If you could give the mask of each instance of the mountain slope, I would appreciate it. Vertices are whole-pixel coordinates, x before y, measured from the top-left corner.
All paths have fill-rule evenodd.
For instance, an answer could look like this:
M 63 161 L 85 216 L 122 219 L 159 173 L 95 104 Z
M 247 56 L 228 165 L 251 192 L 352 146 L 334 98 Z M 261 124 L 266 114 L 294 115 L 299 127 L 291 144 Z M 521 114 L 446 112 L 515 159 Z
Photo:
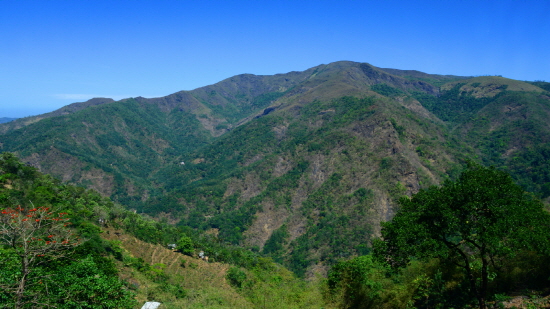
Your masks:
M 84 102 L 78 103 L 74 103 L 70 104 L 52 112 L 47 113 L 35 116 L 31 116 L 22 118 L 18 118 L 6 124 L 0 125 L 0 135 L 5 134 L 9 132 L 26 126 L 47 118 L 71 114 L 86 108 L 103 104 L 114 102 L 114 100 L 107 98 L 94 98 Z
M 472 118 L 455 129 L 458 133 L 464 135 L 466 141 L 476 149 L 479 155 L 487 165 L 495 165 L 514 175 L 518 182 L 529 191 L 538 193 L 542 198 L 550 196 L 550 125 L 548 121 L 550 114 L 550 94 L 538 92 L 514 92 L 510 91 L 484 107 Z
M 86 109 L 74 114 L 48 118 L 6 135 L 2 145 L 5 150 L 15 151 L 27 162 L 66 181 L 83 184 L 95 189 L 105 195 L 115 195 L 121 199 L 135 196 L 139 199 L 146 194 L 148 175 L 156 170 L 171 157 L 173 158 L 186 149 L 192 149 L 207 142 L 210 137 L 209 133 L 200 127 L 200 123 L 191 114 L 176 109 L 167 114 L 162 112 L 158 106 L 132 99 L 106 104 Z
M 94 99 L 84 103 L 76 103 L 51 113 L 27 118 L 0 126 L 0 131 L 5 132 L 0 144 L 2 150 L 15 152 L 27 162 L 63 180 L 86 185 L 126 203 L 132 203 L 147 197 L 151 188 L 149 175 L 162 166 L 175 164 L 181 154 L 207 143 L 212 138 L 228 131 L 235 121 L 235 111 L 246 116 L 259 110 L 277 96 L 270 93 L 285 86 L 290 86 L 308 73 L 290 73 L 282 77 L 259 77 L 242 75 L 227 80 L 215 85 L 198 89 L 194 92 L 183 91 L 161 98 L 146 99 L 141 97 L 115 102 L 109 99 Z M 201 97 L 216 91 L 221 93 L 208 102 Z M 273 83 L 280 80 L 284 83 Z
M 550 114 L 549 93 L 535 84 L 488 76 L 475 78 L 378 68 L 369 64 L 343 61 L 311 68 L 305 71 L 270 76 L 240 75 L 191 91 L 181 91 L 165 97 L 149 99 L 141 97 L 91 106 L 75 112 L 48 118 L 2 135 L 2 150 L 15 152 L 27 162 L 64 180 L 94 188 L 133 209 L 217 236 L 220 240 L 246 246 L 284 263 L 301 275 L 321 272 L 339 258 L 368 252 L 370 238 L 379 233 L 379 223 L 392 218 L 396 199 L 453 177 L 468 158 L 506 168 L 527 188 L 542 196 L 550 196 L 550 151 L 547 147 L 550 128 L 545 120 Z
M 475 149 L 477 154 L 486 165 L 494 165 L 512 174 L 521 185 L 528 190 L 539 194 L 542 198 L 550 196 L 550 150 L 548 146 L 550 139 L 550 127 L 547 120 L 550 115 L 550 92 L 535 85 L 538 83 L 528 83 L 495 76 L 485 76 L 444 84 L 441 88 L 443 93 L 438 97 L 431 97 L 423 95 L 415 95 L 425 107 L 447 123 L 454 133 L 459 138 Z M 543 82 L 537 84 L 543 86 Z
M 421 187 L 436 184 L 459 169 L 462 154 L 444 145 L 454 141 L 445 137 L 445 129 L 442 124 L 425 118 L 420 114 L 408 109 L 397 100 L 370 97 L 362 99 L 345 97 L 327 102 L 316 101 L 298 109 L 281 109 L 243 125 L 187 159 L 188 164 L 177 170 L 171 169 L 163 171 L 166 193 L 150 201 L 140 210 L 153 214 L 164 212 L 182 220 L 180 224 L 202 229 L 217 229 L 222 239 L 251 246 L 273 255 L 301 274 L 311 265 L 328 265 L 340 257 L 352 255 L 367 249 L 363 247 L 378 230 L 380 222 L 392 218 L 395 199 L 403 195 L 417 192 Z
M 293 72 L 271 76 L 239 75 L 209 86 L 190 91 L 184 91 L 160 98 L 146 99 L 141 97 L 114 102 L 110 99 L 93 99 L 87 102 L 73 104 L 48 114 L 25 118 L 0 126 L 0 132 L 4 132 L 1 143 L 2 150 L 15 152 L 26 161 L 46 172 L 67 181 L 84 184 L 126 203 L 137 202 L 147 197 L 152 189 L 152 177 L 156 171 L 168 165 L 173 166 L 183 154 L 197 148 L 245 123 L 279 108 L 289 109 L 312 102 L 316 99 L 328 100 L 346 95 L 363 96 L 375 94 L 369 87 L 381 82 L 403 89 L 414 89 L 431 93 L 437 92 L 437 88 L 423 82 L 411 81 L 385 72 L 370 65 L 351 62 L 338 62 L 312 68 L 303 72 Z

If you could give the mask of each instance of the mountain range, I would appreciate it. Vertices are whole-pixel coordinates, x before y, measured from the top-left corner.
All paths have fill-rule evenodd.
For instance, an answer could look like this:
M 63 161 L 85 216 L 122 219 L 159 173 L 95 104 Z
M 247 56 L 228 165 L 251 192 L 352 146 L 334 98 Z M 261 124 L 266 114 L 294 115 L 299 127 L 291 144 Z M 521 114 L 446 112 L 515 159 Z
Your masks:
M 18 118 L 1 117 L 0 119 L 0 123 L 6 123 L 14 120 Z
M 380 222 L 392 219 L 398 198 L 455 177 L 469 160 L 495 166 L 508 172 L 527 190 L 548 201 L 550 192 L 550 83 L 517 81 L 498 76 L 463 76 L 427 74 L 417 71 L 379 68 L 366 63 L 340 61 L 298 72 L 265 76 L 246 74 L 234 76 L 215 84 L 158 98 L 132 98 L 119 101 L 103 98 L 72 104 L 47 114 L 18 119 L 0 125 L 0 150 L 14 153 L 27 163 L 64 181 L 94 189 L 131 209 L 168 222 L 216 235 L 222 241 L 238 244 L 272 257 L 301 275 L 323 272 L 338 259 L 368 252 L 370 238 L 379 234 Z

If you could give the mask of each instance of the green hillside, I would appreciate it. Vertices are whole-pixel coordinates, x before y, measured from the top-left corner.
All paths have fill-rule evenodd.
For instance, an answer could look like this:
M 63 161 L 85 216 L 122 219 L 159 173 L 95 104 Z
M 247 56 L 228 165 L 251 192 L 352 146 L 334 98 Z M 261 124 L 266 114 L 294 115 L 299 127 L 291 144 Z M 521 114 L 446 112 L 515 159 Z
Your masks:
M 514 175 L 520 184 L 529 191 L 537 193 L 544 198 L 550 196 L 550 125 L 548 121 L 550 114 L 550 93 L 528 92 L 529 93 L 508 91 L 492 103 L 487 105 L 468 121 L 458 127 L 457 131 L 464 135 L 468 143 L 475 148 L 484 164 L 498 166 Z
M 173 159 L 167 164 L 174 164 L 181 152 L 195 148 L 208 142 L 210 134 L 200 127 L 199 121 L 184 111 L 174 110 L 170 113 L 163 113 L 157 105 L 139 103 L 132 98 L 124 101 L 107 104 L 85 109 L 78 113 L 44 119 L 30 126 L 14 131 L 4 140 L 3 148 L 16 152 L 28 162 L 63 180 L 84 185 L 97 190 L 107 196 L 115 196 L 121 201 L 131 202 L 132 199 L 140 199 L 149 188 L 149 175 L 166 163 L 168 157 Z
M 3 153 L 0 158 L 0 305 L 7 308 L 140 308 L 145 301 L 159 301 L 162 308 L 400 308 L 404 307 L 431 308 L 435 305 L 472 308 L 480 298 L 480 307 L 491 306 L 506 307 L 513 304 L 536 308 L 548 306 L 547 288 L 548 266 L 548 231 L 550 227 L 550 214 L 542 209 L 542 203 L 516 185 L 506 173 L 474 165 L 464 172 L 456 182 L 447 182 L 441 187 L 435 186 L 399 201 L 400 207 L 392 224 L 384 224 L 382 232 L 387 243 L 376 242 L 375 255 L 360 252 L 361 256 L 341 257 L 330 267 L 327 280 L 319 278 L 306 281 L 261 254 L 225 242 L 214 233 L 202 233 L 185 226 L 177 227 L 164 220 L 152 220 L 128 210 L 93 191 L 65 184 L 22 163 L 10 153 Z M 442 226 L 438 224 L 429 232 L 437 234 L 440 228 L 459 231 L 448 241 L 469 247 L 465 254 L 471 255 L 472 267 L 466 269 L 476 278 L 490 280 L 481 293 L 468 288 L 469 278 L 453 262 L 452 254 L 448 256 L 428 238 L 431 234 L 421 228 L 432 221 L 436 223 L 452 221 Z M 264 247 L 264 253 L 276 253 L 289 229 L 279 228 Z M 490 239 L 490 250 L 477 256 L 476 242 L 483 243 Z M 392 262 L 410 258 L 406 251 L 416 252 L 410 263 L 401 264 Z M 528 289 L 530 297 L 510 297 L 520 290 Z M 484 254 L 491 257 L 491 263 L 474 264 L 475 259 L 484 259 Z M 417 216 L 413 205 L 417 203 L 426 208 Z M 455 206 L 447 209 L 449 204 L 441 202 L 447 195 Z M 361 190 L 354 195 L 359 200 L 366 196 Z M 419 220 L 417 224 L 401 224 L 410 219 Z M 393 233 L 404 233 L 403 238 L 392 238 Z M 487 230 L 489 238 L 475 236 Z M 492 208 L 478 212 L 476 205 Z M 464 226 L 464 215 L 473 222 Z M 176 250 L 168 248 L 167 244 L 176 244 Z M 464 199 L 481 203 L 462 203 Z M 452 211 L 449 216 L 440 211 Z M 202 259 L 200 252 L 210 257 Z M 420 233 L 425 237 L 414 237 Z
M 2 308 L 141 308 L 145 301 L 157 301 L 162 303 L 162 308 L 260 308 L 318 308 L 323 305 L 319 282 L 306 282 L 272 261 L 242 248 L 222 244 L 214 238 L 150 219 L 128 210 L 93 191 L 65 184 L 22 163 L 10 153 L 2 153 L 0 159 L 0 303 Z M 185 251 L 169 249 L 167 244 L 180 244 L 184 238 L 190 246 Z M 204 250 L 211 256 L 209 261 L 200 259 L 198 253 Z
M 368 250 L 364 245 L 378 229 L 378 222 L 390 219 L 393 213 L 392 204 L 401 195 L 414 193 L 420 188 L 438 183 L 460 168 L 459 159 L 462 155 L 448 146 L 442 125 L 428 121 L 393 100 L 383 99 L 346 97 L 328 102 L 312 102 L 299 111 L 283 110 L 271 113 L 239 128 L 189 157 L 186 165 L 179 169 L 168 169 L 158 175 L 164 175 L 167 193 L 153 199 L 139 210 L 151 214 L 168 213 L 181 220 L 179 224 L 205 230 L 218 229 L 221 237 L 236 244 L 243 243 L 275 256 L 280 262 L 284 261 L 297 272 L 302 273 L 313 264 L 333 263 L 339 257 L 354 255 Z
M 371 239 L 379 234 L 381 221 L 390 220 L 394 215 L 398 198 L 454 178 L 469 159 L 506 170 L 526 189 L 543 198 L 550 196 L 548 135 L 549 95 L 543 82 L 528 83 L 499 77 L 485 76 L 475 78 L 378 68 L 366 63 L 343 61 L 315 67 L 304 71 L 268 76 L 238 75 L 209 86 L 151 99 L 138 97 L 115 102 L 99 99 L 14 125 L 0 125 L 2 151 L 13 151 L 25 162 L 62 180 L 94 189 L 131 209 L 204 233 L 214 233 L 226 242 L 245 247 L 283 263 L 301 276 L 311 277 L 315 272 L 323 274 L 339 259 L 369 252 Z
M 8 156 L 1 172 L 0 201 L 4 210 L 13 212 L 18 203 L 28 209 L 29 201 L 68 208 L 71 220 L 92 240 L 77 258 L 92 268 L 97 261 L 108 260 L 117 270 L 103 270 L 105 276 L 133 291 L 140 302 L 157 296 L 174 307 L 221 307 L 264 306 L 267 295 L 282 307 L 346 307 L 355 294 L 372 300 L 373 307 L 402 307 L 409 302 L 424 308 L 432 306 L 422 295 L 456 300 L 451 307 L 472 303 L 463 273 L 445 263 L 452 262 L 428 250 L 442 260 L 419 260 L 396 272 L 371 258 L 372 244 L 400 209 L 400 199 L 453 183 L 469 161 L 494 166 L 512 175 L 514 181 L 533 194 L 527 196 L 550 200 L 550 95 L 545 82 L 523 82 L 495 76 L 467 77 L 378 68 L 366 63 L 343 61 L 318 66 L 304 71 L 269 76 L 239 75 L 205 87 L 150 99 L 139 97 L 116 101 L 101 98 L 67 106 L 51 113 L 0 124 L 0 150 L 12 152 L 25 163 L 60 180 L 49 178 Z M 515 272 L 493 269 L 499 277 L 489 290 L 515 294 L 522 284 L 544 292 L 545 285 L 534 273 L 546 274 L 547 253 L 517 250 L 518 257 L 502 256 L 504 265 Z M 181 252 L 193 256 L 179 261 L 179 256 L 163 251 L 168 243 L 178 243 Z M 198 251 L 204 251 L 217 265 L 195 263 Z M 361 292 L 345 290 L 357 282 L 354 274 L 364 274 Z M 3 247 L 5 262 L 15 263 L 11 249 Z M 318 276 L 329 276 L 329 282 L 304 283 Z M 64 183 L 97 190 L 101 196 Z M 213 280 L 199 284 L 199 273 Z M 150 249 L 140 251 L 132 247 L 138 243 Z M 532 270 L 520 261 L 528 261 L 539 270 Z M 101 227 L 108 236 L 99 239 Z M 180 283 L 186 275 L 192 283 Z M 6 300 L 14 294 L 1 294 Z M 88 258 L 89 250 L 98 253 Z
M 536 87 L 537 83 L 527 83 L 499 77 L 485 76 L 445 84 L 441 87 L 442 95 L 436 97 L 419 94 L 413 94 L 427 109 L 446 122 L 453 134 L 475 149 L 478 158 L 486 165 L 495 165 L 512 174 L 524 188 L 544 198 L 550 196 L 550 154 L 547 146 L 550 141 L 550 128 L 547 120 L 550 115 L 550 93 L 539 87 Z M 537 85 L 544 86 L 540 81 Z
M 81 110 L 89 107 L 107 103 L 114 102 L 114 100 L 107 98 L 94 98 L 84 102 L 78 103 L 74 103 L 63 107 L 59 109 L 48 113 L 16 119 L 6 118 L 4 119 L 11 119 L 9 123 L 4 125 L 0 126 L 0 134 L 4 134 L 11 131 L 21 128 L 47 118 L 70 114 Z

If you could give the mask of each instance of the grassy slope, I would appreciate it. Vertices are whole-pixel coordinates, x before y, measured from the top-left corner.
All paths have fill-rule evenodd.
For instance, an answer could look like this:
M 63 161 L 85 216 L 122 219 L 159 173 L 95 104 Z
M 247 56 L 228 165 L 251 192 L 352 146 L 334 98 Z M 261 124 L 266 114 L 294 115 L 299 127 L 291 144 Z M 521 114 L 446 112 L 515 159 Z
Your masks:
M 280 266 L 275 265 L 269 271 L 257 269 L 239 269 L 247 276 L 246 283 L 241 289 L 230 284 L 227 278 L 228 271 L 232 266 L 228 264 L 204 261 L 195 257 L 186 256 L 157 244 L 146 243 L 122 231 L 107 227 L 102 234 L 103 238 L 122 247 L 124 256 L 143 259 L 145 263 L 152 265 L 152 269 L 149 273 L 137 270 L 124 262 L 117 262 L 120 272 L 119 276 L 137 291 L 136 299 L 140 305 L 147 301 L 158 301 L 162 303 L 162 308 L 289 308 L 318 308 L 324 306 L 320 282 L 307 283 L 297 278 L 291 273 Z M 177 293 L 166 288 L 166 282 L 174 286 L 178 286 L 185 290 L 185 297 L 177 298 Z M 150 273 L 164 276 L 162 280 L 153 280 Z
M 206 306 L 210 308 L 240 308 L 251 307 L 251 303 L 236 292 L 226 281 L 225 277 L 229 265 L 217 263 L 207 263 L 199 259 L 189 257 L 173 251 L 159 244 L 152 244 L 144 242 L 120 230 L 109 228 L 104 230 L 102 234 L 103 238 L 118 244 L 122 247 L 126 255 L 136 258 L 140 258 L 167 276 L 167 282 L 178 285 L 186 290 L 188 297 L 177 299 L 171 291 L 164 289 L 162 283 L 156 282 L 149 277 L 134 268 L 127 266 L 122 262 L 118 262 L 121 278 L 137 288 L 136 298 L 140 306 L 147 301 L 155 300 L 163 303 L 165 308 L 202 308 Z

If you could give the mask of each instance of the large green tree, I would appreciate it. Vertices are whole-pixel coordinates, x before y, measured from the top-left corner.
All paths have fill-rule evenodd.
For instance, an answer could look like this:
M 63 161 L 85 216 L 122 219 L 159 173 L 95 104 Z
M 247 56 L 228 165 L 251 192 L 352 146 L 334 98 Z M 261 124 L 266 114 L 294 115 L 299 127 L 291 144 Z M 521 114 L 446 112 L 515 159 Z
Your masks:
M 432 187 L 426 190 L 422 190 L 410 198 L 402 198 L 399 202 L 400 207 L 392 221 L 384 223 L 382 227 L 382 240 L 374 242 L 375 252 L 379 257 L 394 267 L 404 266 L 412 259 L 438 258 L 453 263 L 461 268 L 469 283 L 471 296 L 476 298 L 480 308 L 486 308 L 488 285 L 491 278 L 501 262 L 520 251 L 530 250 L 548 254 L 549 245 L 550 215 L 543 208 L 542 203 L 513 182 L 509 175 L 494 168 L 488 168 L 472 164 L 461 175 L 457 181 L 447 181 L 440 187 Z

